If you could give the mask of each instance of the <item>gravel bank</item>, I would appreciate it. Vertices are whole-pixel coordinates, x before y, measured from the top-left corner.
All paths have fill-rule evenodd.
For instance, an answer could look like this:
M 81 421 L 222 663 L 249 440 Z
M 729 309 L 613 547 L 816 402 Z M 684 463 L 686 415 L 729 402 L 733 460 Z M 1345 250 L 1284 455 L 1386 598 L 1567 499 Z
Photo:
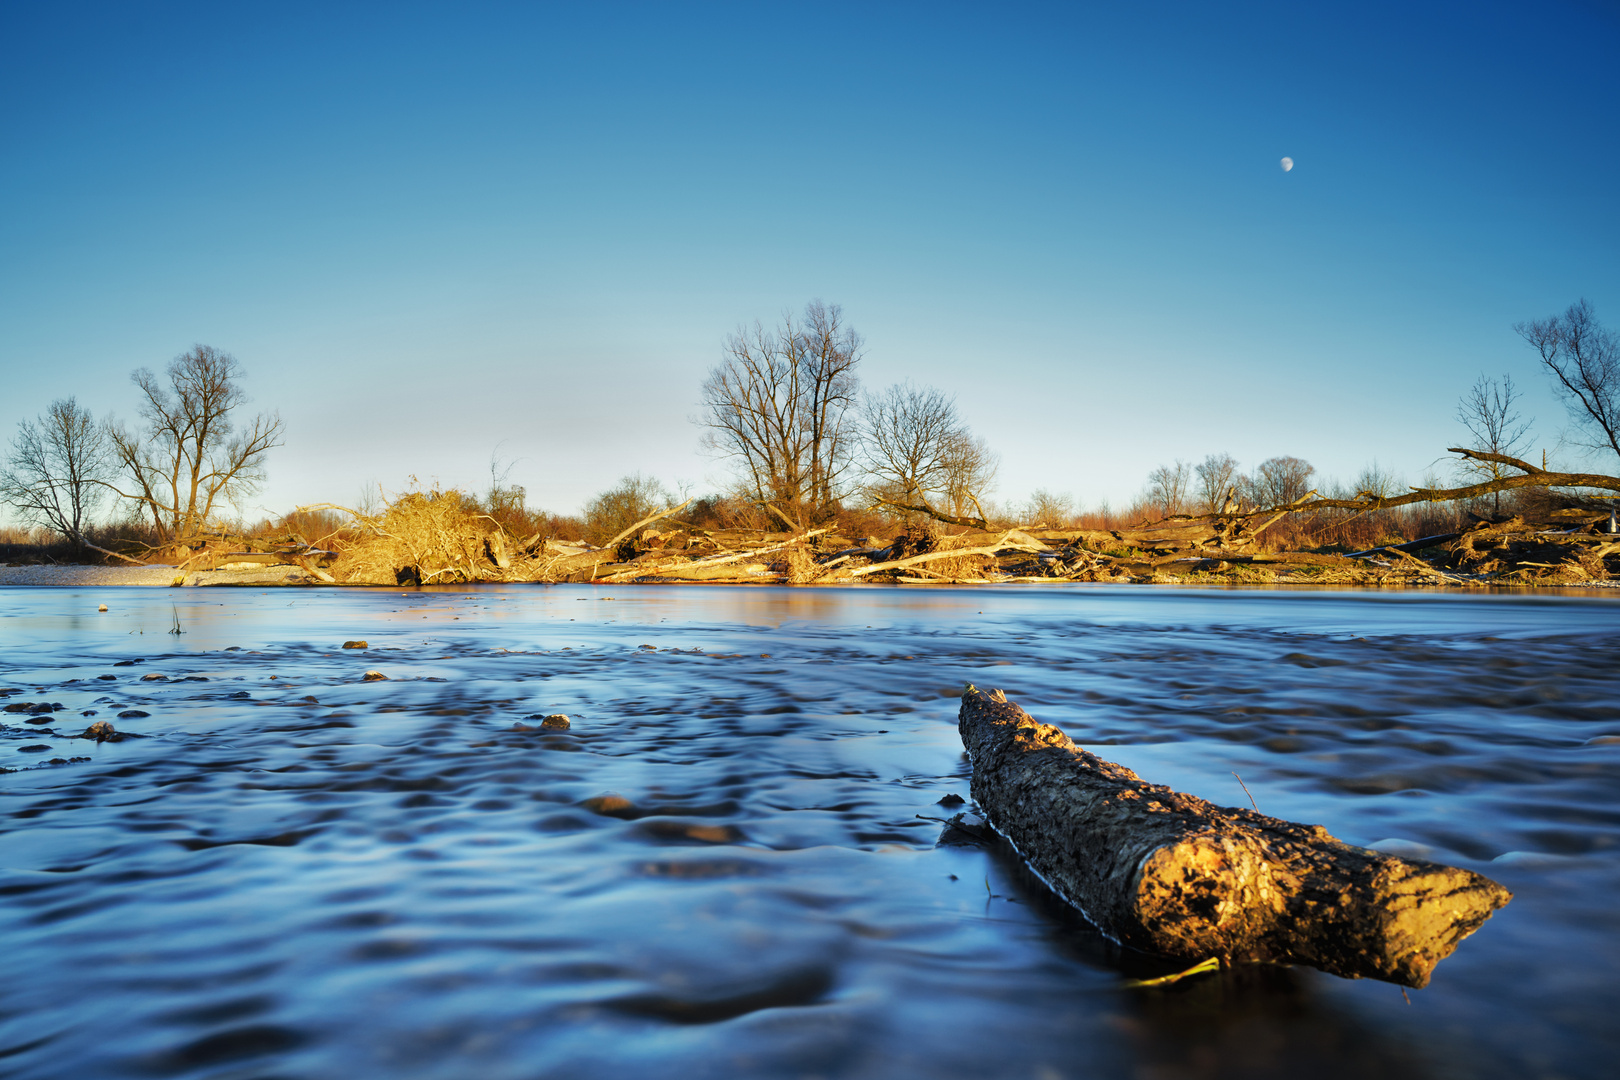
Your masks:
M 34 565 L 30 566 L 0 566 L 0 586 L 57 586 L 61 587 L 108 586 L 172 586 L 180 574 L 175 567 L 164 565 L 119 567 Z M 243 585 L 294 585 L 311 583 L 300 569 L 289 566 L 269 566 L 250 570 L 225 570 L 185 573 L 183 584 L 190 586 L 234 584 Z
M 0 586 L 21 585 L 56 586 L 168 586 L 174 583 L 177 572 L 174 566 L 161 565 L 117 567 L 70 565 L 32 565 L 28 566 L 0 566 Z

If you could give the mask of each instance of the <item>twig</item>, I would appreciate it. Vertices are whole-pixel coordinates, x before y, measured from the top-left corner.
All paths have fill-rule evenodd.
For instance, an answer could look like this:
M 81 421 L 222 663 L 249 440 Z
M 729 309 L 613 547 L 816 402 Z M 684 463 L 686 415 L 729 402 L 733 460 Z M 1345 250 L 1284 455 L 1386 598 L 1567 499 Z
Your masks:
M 1220 970 L 1221 962 L 1218 957 L 1211 957 L 1183 971 L 1151 979 L 1132 979 L 1125 982 L 1125 987 L 1140 988 L 1162 986 L 1172 984 L 1193 975 Z
M 1253 809 L 1258 813 L 1258 807 L 1250 791 L 1237 773 L 1233 770 L 1232 774 L 1238 781 L 1249 798 Z

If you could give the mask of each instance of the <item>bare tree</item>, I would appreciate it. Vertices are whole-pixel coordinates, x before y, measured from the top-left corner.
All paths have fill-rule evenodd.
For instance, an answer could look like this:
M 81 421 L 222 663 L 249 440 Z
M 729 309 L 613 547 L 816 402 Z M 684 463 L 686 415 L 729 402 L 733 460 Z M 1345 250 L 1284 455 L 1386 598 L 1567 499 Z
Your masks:
M 163 382 L 151 370 L 139 369 L 131 377 L 143 396 L 139 411 L 146 427 L 139 434 L 115 423 L 107 427 L 118 462 L 126 476 L 128 489 L 113 488 L 150 516 L 156 532 L 165 543 L 178 545 L 202 533 L 224 501 L 249 494 L 264 480 L 264 460 L 271 449 L 281 444 L 283 425 L 277 413 L 259 413 L 239 429 L 232 416 L 245 402 L 242 367 L 233 356 L 201 344 L 169 363 Z
M 924 501 L 928 496 L 943 494 L 948 484 L 951 457 L 962 429 L 953 399 L 934 387 L 917 387 L 908 382 L 890 386 L 882 392 L 865 396 L 861 416 L 861 446 L 863 467 L 870 489 L 881 496 L 905 503 Z
M 710 429 L 704 441 L 713 451 L 736 462 L 746 493 L 798 528 L 832 509 L 850 460 L 851 440 L 846 417 L 857 392 L 856 368 L 861 357 L 862 342 L 858 334 L 843 324 L 841 308 L 817 302 L 807 305 L 802 324 L 785 315 L 780 330 L 769 331 L 759 324 L 739 330 L 726 339 L 724 360 L 710 371 L 703 385 L 703 409 L 699 422 Z
M 1472 436 L 1472 448 L 1507 457 L 1521 457 L 1528 445 L 1531 422 L 1523 420 L 1516 407 L 1519 396 L 1510 375 L 1504 375 L 1500 383 L 1482 374 L 1458 404 L 1456 416 Z M 1457 465 L 1463 474 L 1483 480 L 1492 480 L 1511 475 L 1501 463 L 1492 460 L 1462 459 Z M 1494 510 L 1500 512 L 1501 491 L 1494 493 Z
M 624 476 L 615 486 L 593 498 L 587 505 L 584 513 L 586 538 L 593 543 L 600 543 L 619 534 L 626 528 L 665 506 L 672 505 L 673 500 L 668 490 L 658 480 L 638 474 Z
M 1077 513 L 1072 495 L 1053 492 L 1042 487 L 1032 492 L 1027 503 L 1019 509 L 1019 516 L 1025 524 L 1031 527 L 1060 528 L 1069 524 Z
M 982 518 L 983 512 L 978 499 L 992 489 L 1000 464 L 999 456 L 990 450 L 983 438 L 974 436 L 964 427 L 956 434 L 947 450 L 943 494 L 950 514 L 960 516 L 966 514 L 970 506 Z
M 1194 470 L 1197 477 L 1197 492 L 1203 509 L 1211 513 L 1219 513 L 1225 509 L 1234 492 L 1235 479 L 1237 474 L 1237 461 L 1228 453 L 1208 455 Z
M 1173 465 L 1157 467 L 1149 473 L 1147 496 L 1150 502 L 1160 507 L 1162 513 L 1168 515 L 1181 513 L 1191 489 L 1192 468 L 1185 462 L 1178 459 Z
M 853 370 L 860 360 L 863 343 L 858 333 L 843 324 L 841 308 L 815 300 L 807 304 L 801 333 L 802 364 L 808 391 L 804 410 L 810 472 L 809 482 L 811 503 L 820 511 L 832 506 L 837 499 L 842 475 L 850 460 L 850 433 L 846 428 L 846 415 L 854 402 L 859 387 Z
M 509 482 L 510 476 L 518 462 L 500 457 L 500 443 L 491 453 L 489 464 L 490 484 L 486 504 L 491 514 L 498 517 L 524 514 L 526 510 L 526 487 Z
M 1591 305 L 1582 298 L 1560 315 L 1515 325 L 1515 330 L 1537 350 L 1545 367 L 1553 376 L 1573 420 L 1589 437 L 1588 447 L 1599 450 L 1608 449 L 1620 456 L 1620 338 L 1597 322 Z
M 1248 500 L 1255 506 L 1261 508 L 1281 507 L 1299 500 L 1309 492 L 1309 482 L 1316 470 L 1307 461 L 1291 456 L 1277 456 L 1262 462 L 1252 476 L 1244 478 L 1243 485 Z
M 1405 491 L 1405 485 L 1400 478 L 1381 465 L 1376 459 L 1364 467 L 1352 484 L 1353 491 L 1348 497 L 1353 498 L 1369 497 L 1375 499 L 1388 499 Z
M 906 382 L 865 397 L 861 412 L 860 437 L 861 464 L 869 496 L 894 508 L 924 513 L 945 520 L 964 514 L 992 482 L 999 463 L 983 440 L 974 436 L 959 415 L 954 399 L 936 388 Z
M 0 499 L 14 508 L 23 519 L 57 533 L 81 550 L 88 545 L 83 533 L 88 518 L 105 492 L 103 485 L 111 478 L 113 460 L 107 436 L 88 410 L 79 406 L 73 396 L 53 402 L 37 422 L 23 421 L 14 440 L 6 469 L 0 473 Z

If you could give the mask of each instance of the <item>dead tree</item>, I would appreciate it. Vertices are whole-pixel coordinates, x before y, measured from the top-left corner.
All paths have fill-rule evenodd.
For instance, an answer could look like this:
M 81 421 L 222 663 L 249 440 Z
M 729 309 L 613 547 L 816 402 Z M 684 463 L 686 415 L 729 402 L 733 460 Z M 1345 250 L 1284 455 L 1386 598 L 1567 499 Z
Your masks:
M 972 794 L 990 822 L 1049 885 L 1113 940 L 1146 952 L 1187 961 L 1303 964 L 1349 978 L 1369 977 L 1414 987 L 1425 986 L 1438 962 L 1512 897 L 1505 888 L 1471 871 L 1388 855 L 1342 843 L 1318 826 L 1297 824 L 1239 808 L 1222 807 L 1142 780 L 1134 772 L 1083 750 L 1056 728 L 1038 723 L 998 691 L 984 693 L 969 685 L 962 699 L 958 726 L 973 769 Z

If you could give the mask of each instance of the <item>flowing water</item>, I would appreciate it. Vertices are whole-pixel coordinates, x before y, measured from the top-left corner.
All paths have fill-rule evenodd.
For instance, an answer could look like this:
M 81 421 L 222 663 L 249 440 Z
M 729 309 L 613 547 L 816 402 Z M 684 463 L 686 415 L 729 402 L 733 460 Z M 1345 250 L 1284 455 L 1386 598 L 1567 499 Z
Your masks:
M 1573 1077 L 1613 1075 L 1620 1034 L 1620 605 L 1611 597 L 1097 588 L 529 588 L 450 590 L 0 589 L 0 683 L 7 703 L 61 704 L 58 712 L 1 712 L 0 892 L 0 1075 L 20 1077 L 1257 1077 Z M 954 715 L 966 681 L 1002 689 L 1036 716 L 1147 777 L 1228 805 L 1247 803 L 1238 772 L 1263 812 L 1322 825 L 1344 840 L 1473 868 L 1503 882 L 1517 897 L 1445 961 L 1421 993 L 1289 968 L 1240 968 L 1149 990 L 1124 984 L 1170 968 L 1112 946 L 1004 854 L 941 829 L 942 797 L 970 793 Z M 141 738 L 99 743 L 70 737 L 99 719 Z M 513 729 L 551 712 L 572 717 L 567 734 Z

